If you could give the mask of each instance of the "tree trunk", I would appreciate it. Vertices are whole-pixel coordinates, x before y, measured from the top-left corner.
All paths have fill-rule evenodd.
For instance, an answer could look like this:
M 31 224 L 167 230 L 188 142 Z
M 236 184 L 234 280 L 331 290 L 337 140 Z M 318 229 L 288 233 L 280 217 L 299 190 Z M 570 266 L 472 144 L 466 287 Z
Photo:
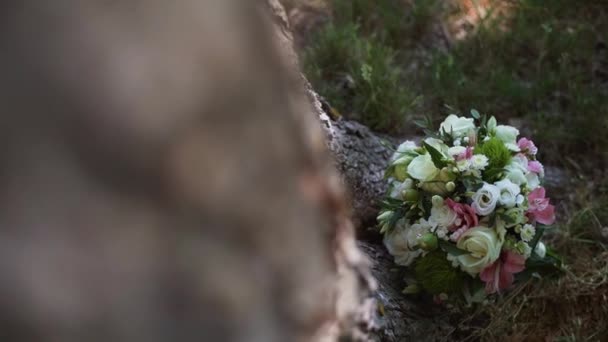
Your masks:
M 64 0 L 48 2 L 25 0 L 3 4 L 0 97 L 4 114 L 0 117 L 1 161 L 0 242 L 0 311 L 3 341 L 294 341 L 354 339 L 372 305 L 364 305 L 371 285 L 367 263 L 358 251 L 337 177 L 325 152 L 325 140 L 298 76 L 294 78 L 274 44 L 281 33 L 268 26 L 266 7 L 249 0 L 168 1 L 162 0 L 121 2 Z

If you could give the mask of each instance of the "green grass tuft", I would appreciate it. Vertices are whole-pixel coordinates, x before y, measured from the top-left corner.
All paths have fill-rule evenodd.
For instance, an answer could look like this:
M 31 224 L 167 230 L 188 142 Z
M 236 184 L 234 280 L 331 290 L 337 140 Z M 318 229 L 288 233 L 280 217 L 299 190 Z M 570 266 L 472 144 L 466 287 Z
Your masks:
M 444 293 L 449 294 L 462 288 L 464 280 L 464 274 L 459 270 L 453 267 L 450 262 L 446 259 L 446 253 L 439 251 L 434 251 L 421 258 L 416 262 L 415 269 L 416 280 L 426 291 L 432 294 L 439 294 Z

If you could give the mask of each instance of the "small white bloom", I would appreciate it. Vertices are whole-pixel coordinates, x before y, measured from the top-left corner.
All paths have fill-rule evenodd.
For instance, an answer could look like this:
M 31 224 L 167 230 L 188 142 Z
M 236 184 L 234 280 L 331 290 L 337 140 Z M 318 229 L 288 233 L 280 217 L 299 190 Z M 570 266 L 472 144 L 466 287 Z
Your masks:
M 504 206 L 508 208 L 514 207 L 517 203 L 517 196 L 520 194 L 521 188 L 508 179 L 505 179 L 494 183 L 500 191 L 499 203 Z
M 473 202 L 472 206 L 478 215 L 486 216 L 492 213 L 495 209 L 498 201 L 500 197 L 500 190 L 494 185 L 488 183 L 484 183 L 484 184 L 472 197 Z
M 456 138 L 460 138 L 466 136 L 471 129 L 475 129 L 474 121 L 475 120 L 471 118 L 459 117 L 453 114 L 451 114 L 441 123 L 440 128 L 440 133 L 446 132 L 448 134 L 452 134 L 452 136 Z
M 467 159 L 461 159 L 456 162 L 456 166 L 457 168 L 460 172 L 464 172 L 470 169 L 471 167 L 471 161 Z
M 522 240 L 526 242 L 530 242 L 534 237 L 536 233 L 535 228 L 533 225 L 529 224 L 525 224 L 521 229 L 520 234 Z
M 486 142 L 490 140 L 490 138 L 491 137 L 487 136 L 485 137 L 484 137 L 483 141 Z
M 453 141 L 453 145 L 456 146 L 461 146 L 461 144 L 462 144 L 460 139 L 456 139 Z
M 475 154 L 471 159 L 471 167 L 477 170 L 483 170 L 488 166 L 489 162 L 488 158 L 485 155 L 481 154 Z
M 544 243 L 539 241 L 535 248 L 535 252 L 540 258 L 544 258 L 546 254 L 546 247 Z
M 440 170 L 436 168 L 429 153 L 425 153 L 425 154 L 418 156 L 412 160 L 408 166 L 407 171 L 410 176 L 421 181 L 431 181 L 439 174 Z
M 468 144 L 470 139 L 467 135 L 466 137 L 463 138 L 463 142 Z
M 517 152 L 520 150 L 517 144 L 516 138 L 519 134 L 519 130 L 514 127 L 505 125 L 498 125 L 495 130 L 495 134 L 497 138 L 501 140 L 509 150 Z

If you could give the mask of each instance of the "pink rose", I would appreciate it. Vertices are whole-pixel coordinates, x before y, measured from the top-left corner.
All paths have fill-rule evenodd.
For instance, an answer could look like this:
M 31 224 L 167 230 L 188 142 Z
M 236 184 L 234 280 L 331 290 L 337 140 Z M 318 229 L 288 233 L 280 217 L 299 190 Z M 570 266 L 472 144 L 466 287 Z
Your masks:
M 532 140 L 530 140 L 524 137 L 522 137 L 518 142 L 517 144 L 521 151 L 530 155 L 536 155 L 538 151 L 537 147 L 535 145 Z
M 484 269 L 480 273 L 480 279 L 486 283 L 485 291 L 489 294 L 496 293 L 509 288 L 512 284 L 514 280 L 514 274 L 523 271 L 525 268 L 525 258 L 521 255 L 511 251 L 503 250 L 498 260 Z
M 545 197 L 545 190 L 543 187 L 539 187 L 531 192 L 528 196 L 528 201 L 529 207 L 527 212 L 528 216 L 532 221 L 533 223 L 536 222 L 547 225 L 554 223 L 555 219 L 554 206 L 549 203 L 549 199 Z
M 478 224 L 478 218 L 475 211 L 472 207 L 468 205 L 455 202 L 451 199 L 449 197 L 446 201 L 447 206 L 454 212 L 456 213 L 456 218 L 455 223 L 448 229 L 453 232 L 449 238 L 453 241 L 457 241 L 463 233 L 467 231 L 470 228 L 476 227 Z

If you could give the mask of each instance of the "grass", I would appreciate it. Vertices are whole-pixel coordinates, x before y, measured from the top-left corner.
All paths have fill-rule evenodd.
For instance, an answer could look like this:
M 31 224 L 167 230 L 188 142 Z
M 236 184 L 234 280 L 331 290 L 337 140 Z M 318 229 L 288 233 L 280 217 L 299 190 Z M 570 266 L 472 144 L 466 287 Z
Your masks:
M 360 120 L 376 130 L 396 134 L 414 131 L 411 117 L 430 115 L 437 122 L 454 108 L 467 109 L 474 108 L 496 116 L 502 122 L 513 122 L 540 147 L 540 161 L 566 170 L 573 184 L 561 191 L 560 220 L 549 241 L 564 258 L 567 272 L 558 280 L 544 280 L 522 285 L 502 299 L 483 306 L 460 322 L 452 337 L 473 340 L 530 340 L 585 341 L 608 340 L 608 182 L 604 181 L 608 159 L 608 2 L 587 0 L 454 0 L 461 6 L 447 7 L 446 1 L 384 0 L 330 0 L 334 18 L 329 25 L 318 30 L 312 44 L 303 52 L 305 72 L 319 93 L 346 116 Z M 454 16 L 463 15 L 471 4 L 481 6 L 489 13 L 498 8 L 509 7 L 510 15 L 485 16 L 462 40 L 452 40 L 448 50 L 434 43 L 437 23 L 448 25 Z M 478 7 L 472 13 L 482 13 Z

